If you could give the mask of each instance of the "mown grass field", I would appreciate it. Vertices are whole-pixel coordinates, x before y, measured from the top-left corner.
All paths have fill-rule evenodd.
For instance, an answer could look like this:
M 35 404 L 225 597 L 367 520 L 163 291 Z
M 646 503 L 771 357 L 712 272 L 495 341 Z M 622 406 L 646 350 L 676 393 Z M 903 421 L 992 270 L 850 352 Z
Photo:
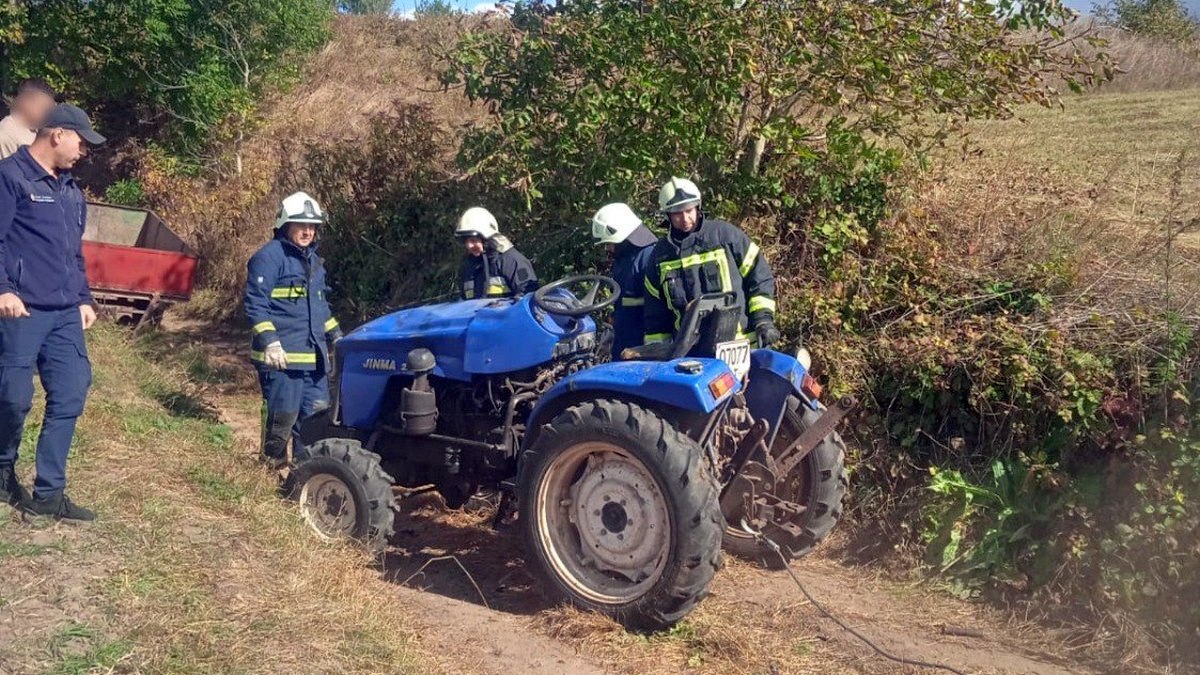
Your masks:
M 956 221 L 966 227 L 1006 226 L 1023 224 L 1011 216 L 1034 217 L 1067 225 L 1086 225 L 1088 229 L 1078 231 L 1080 245 L 1105 235 L 1162 235 L 1164 223 L 1194 217 L 1200 200 L 1200 89 L 1129 93 L 1098 93 L 1067 98 L 1064 108 L 1021 107 L 1018 119 L 975 122 L 969 129 L 972 139 L 968 154 L 947 149 L 936 160 L 933 173 L 942 189 L 929 196 L 950 198 L 950 204 L 961 211 Z M 1191 227 L 1180 234 L 1181 240 L 1192 245 L 1200 244 L 1200 227 Z M 1003 238 L 1006 233 L 993 229 L 991 233 Z

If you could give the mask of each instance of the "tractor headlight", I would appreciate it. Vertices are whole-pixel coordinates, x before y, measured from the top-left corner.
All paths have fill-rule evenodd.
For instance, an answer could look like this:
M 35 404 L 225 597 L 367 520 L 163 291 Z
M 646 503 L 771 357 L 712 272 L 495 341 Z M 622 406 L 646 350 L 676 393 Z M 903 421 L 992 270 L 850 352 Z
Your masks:
M 812 357 L 809 351 L 805 348 L 801 347 L 796 351 L 796 359 L 806 370 L 810 370 L 812 363 Z

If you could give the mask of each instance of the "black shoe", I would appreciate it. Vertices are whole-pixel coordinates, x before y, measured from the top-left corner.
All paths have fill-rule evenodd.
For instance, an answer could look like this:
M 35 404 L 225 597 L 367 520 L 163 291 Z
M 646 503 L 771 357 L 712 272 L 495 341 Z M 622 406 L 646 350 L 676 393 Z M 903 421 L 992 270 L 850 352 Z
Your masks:
M 265 455 L 260 453 L 258 456 L 258 462 L 271 470 L 277 470 L 287 466 L 288 462 L 287 457 L 278 457 Z
M 30 500 L 30 494 L 20 483 L 12 467 L 0 468 L 0 503 L 5 503 L 15 507 Z
M 28 514 L 38 516 L 50 516 L 58 520 L 87 521 L 94 521 L 96 516 L 92 511 L 74 504 L 67 495 L 61 491 L 52 496 L 44 498 L 35 496 L 24 503 L 24 511 Z

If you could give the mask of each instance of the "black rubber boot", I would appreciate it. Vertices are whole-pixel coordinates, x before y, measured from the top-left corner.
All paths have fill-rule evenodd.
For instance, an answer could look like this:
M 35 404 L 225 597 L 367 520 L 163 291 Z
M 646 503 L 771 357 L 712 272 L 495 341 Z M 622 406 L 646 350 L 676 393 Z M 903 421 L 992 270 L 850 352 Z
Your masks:
M 5 503 L 14 506 L 18 506 L 30 500 L 30 494 L 20 483 L 12 466 L 0 467 L 0 503 Z
M 272 468 L 281 468 L 288 463 L 287 451 L 289 441 L 292 436 L 292 430 L 298 417 L 299 412 L 281 413 L 268 411 L 266 417 L 263 442 L 259 460 Z
M 59 492 L 47 497 L 41 497 L 35 496 L 25 503 L 24 510 L 27 514 L 38 516 L 49 516 L 59 520 L 84 521 L 94 521 L 96 516 L 92 511 L 74 504 L 64 492 Z

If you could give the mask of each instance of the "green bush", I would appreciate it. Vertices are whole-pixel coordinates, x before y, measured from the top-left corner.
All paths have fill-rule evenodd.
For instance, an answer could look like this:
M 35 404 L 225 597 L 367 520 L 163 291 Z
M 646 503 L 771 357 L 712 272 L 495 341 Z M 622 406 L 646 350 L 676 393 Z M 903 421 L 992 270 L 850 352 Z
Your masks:
M 221 144 L 239 140 L 252 122 L 255 105 L 264 95 L 297 80 L 304 57 L 321 46 L 328 37 L 328 22 L 333 18 L 332 5 L 325 0 L 148 0 L 136 3 L 123 0 L 62 0 L 54 2 L 21 3 L 24 11 L 15 18 L 23 43 L 9 50 L 5 65 L 12 79 L 37 75 L 48 79 L 69 98 L 81 101 L 106 135 L 114 139 L 136 137 L 141 141 L 158 140 L 194 165 L 208 166 L 213 158 L 208 154 Z M 4 24 L 13 21 L 11 8 L 0 10 L 0 36 L 7 30 Z
M 439 167 L 447 136 L 425 107 L 399 104 L 392 113 L 374 118 L 367 140 L 356 144 L 312 145 L 306 151 L 305 164 L 311 190 L 325 204 L 330 222 L 322 236 L 322 247 L 340 316 L 351 321 L 373 317 L 396 305 L 446 294 L 454 288 L 453 281 L 463 254 L 452 233 L 464 203 L 462 186 L 447 180 Z
M 140 181 L 136 179 L 121 179 L 108 186 L 105 192 L 105 201 L 112 204 L 137 207 L 142 205 L 144 197 L 143 187 Z

